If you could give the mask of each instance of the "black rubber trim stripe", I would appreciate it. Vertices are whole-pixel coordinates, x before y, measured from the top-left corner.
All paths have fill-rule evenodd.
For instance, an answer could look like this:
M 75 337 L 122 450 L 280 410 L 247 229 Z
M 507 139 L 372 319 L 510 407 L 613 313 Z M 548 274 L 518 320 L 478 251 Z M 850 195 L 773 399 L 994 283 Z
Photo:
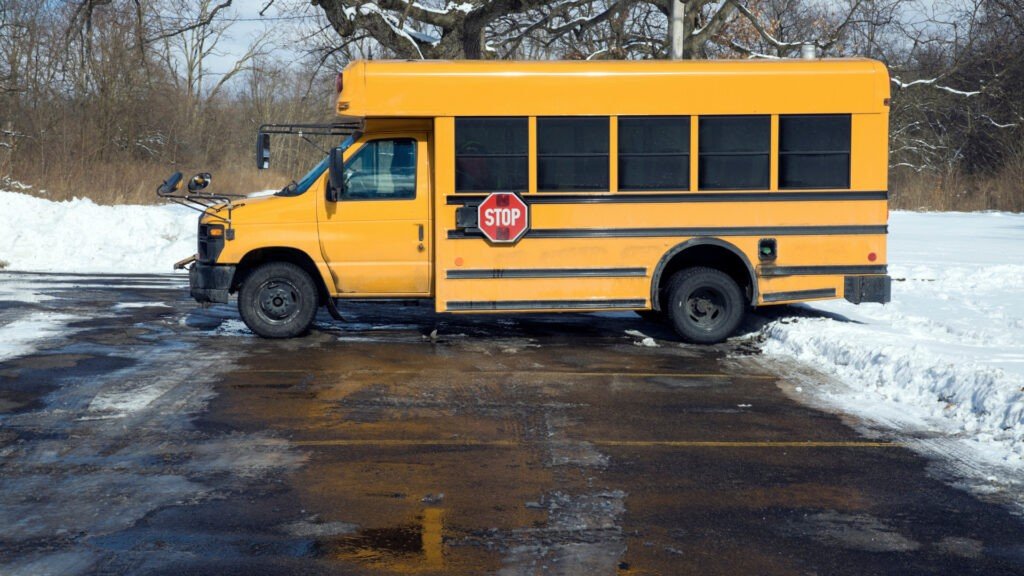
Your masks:
M 786 292 L 766 293 L 762 295 L 765 302 L 772 302 L 811 299 L 836 297 L 836 291 L 833 287 L 826 289 L 822 289 L 795 291 Z
M 511 311 L 550 309 L 564 310 L 577 309 L 587 309 L 644 308 L 647 300 L 639 299 L 608 299 L 606 300 L 550 300 L 466 301 L 450 301 L 446 303 L 446 311 L 492 310 Z
M 758 273 L 764 277 L 811 275 L 879 275 L 887 273 L 887 265 L 853 265 L 841 266 L 761 266 Z
M 635 237 L 686 237 L 709 236 L 770 236 L 793 235 L 871 235 L 887 233 L 887 225 L 868 225 L 866 226 L 803 226 L 781 227 L 699 227 L 677 228 L 596 228 L 574 229 L 532 229 L 526 232 L 523 238 L 612 238 Z M 471 228 L 463 230 L 450 230 L 447 235 L 448 239 L 484 238 L 477 228 Z
M 710 193 L 706 192 L 657 194 L 647 193 L 564 194 L 533 193 L 519 196 L 529 204 L 609 204 L 632 203 L 693 203 L 716 202 L 766 202 L 813 201 L 849 201 L 888 200 L 888 191 L 822 191 L 820 192 L 734 192 Z M 447 205 L 462 205 L 480 203 L 487 195 L 467 194 L 455 194 L 447 196 Z
M 571 268 L 559 269 L 552 268 L 548 269 L 481 269 L 447 270 L 446 279 L 486 279 L 509 278 L 564 278 L 587 277 L 644 277 L 648 274 L 646 268 Z

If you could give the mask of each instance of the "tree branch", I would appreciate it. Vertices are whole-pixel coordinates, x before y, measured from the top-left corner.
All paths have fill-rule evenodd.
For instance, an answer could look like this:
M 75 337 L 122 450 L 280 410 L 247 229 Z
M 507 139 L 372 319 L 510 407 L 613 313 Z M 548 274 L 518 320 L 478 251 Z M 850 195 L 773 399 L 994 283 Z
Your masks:
M 219 12 L 231 6 L 234 0 L 222 0 L 219 4 L 212 9 L 203 17 L 191 24 L 171 31 L 162 32 L 154 37 L 146 38 L 144 42 L 148 44 L 182 34 L 211 24 Z

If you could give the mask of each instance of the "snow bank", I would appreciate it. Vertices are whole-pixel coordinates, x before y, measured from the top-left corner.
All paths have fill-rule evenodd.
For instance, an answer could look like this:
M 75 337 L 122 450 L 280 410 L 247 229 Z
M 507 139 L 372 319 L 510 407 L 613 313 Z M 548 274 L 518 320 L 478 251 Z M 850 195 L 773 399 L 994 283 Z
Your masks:
M 155 206 L 100 206 L 87 199 L 56 202 L 19 193 L 0 191 L 0 261 L 7 262 L 6 270 L 105 273 L 171 273 L 173 263 L 195 253 L 198 214 L 183 207 L 171 205 Z
M 855 306 L 842 300 L 808 305 L 803 314 L 770 322 L 764 329 L 764 351 L 770 355 L 795 358 L 821 370 L 839 376 L 848 387 L 806 391 L 823 395 L 829 403 L 867 419 L 898 425 L 922 433 L 969 441 L 975 447 L 975 455 L 988 461 L 1013 467 L 1024 465 L 1024 250 L 1024 215 L 996 213 L 893 213 L 890 220 L 889 271 L 893 279 L 893 301 L 888 305 L 866 304 Z

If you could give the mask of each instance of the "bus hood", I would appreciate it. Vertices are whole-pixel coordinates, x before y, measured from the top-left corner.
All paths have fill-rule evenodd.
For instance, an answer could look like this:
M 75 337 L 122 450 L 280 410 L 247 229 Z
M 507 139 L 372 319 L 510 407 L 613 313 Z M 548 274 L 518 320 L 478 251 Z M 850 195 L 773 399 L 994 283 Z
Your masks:
M 314 199 L 312 194 L 304 194 L 297 196 L 284 196 L 270 195 L 244 198 L 231 204 L 230 209 L 226 204 L 213 207 L 204 214 L 202 219 L 203 223 L 212 222 L 221 218 L 230 219 L 234 227 L 252 224 L 264 224 L 290 222 L 307 221 L 314 217 Z

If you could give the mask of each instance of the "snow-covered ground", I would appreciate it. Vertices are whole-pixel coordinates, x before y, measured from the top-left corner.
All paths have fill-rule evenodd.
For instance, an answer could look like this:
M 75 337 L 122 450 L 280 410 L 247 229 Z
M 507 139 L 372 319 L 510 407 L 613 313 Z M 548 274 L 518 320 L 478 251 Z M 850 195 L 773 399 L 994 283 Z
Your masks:
M 852 305 L 844 301 L 829 301 L 805 306 L 795 316 L 787 314 L 763 327 L 764 351 L 772 357 L 793 358 L 814 369 L 838 376 L 840 385 L 815 385 L 813 380 L 796 392 L 881 425 L 902 430 L 964 455 L 974 464 L 1024 470 L 1024 249 L 1024 215 L 1000 213 L 893 213 L 890 218 L 889 271 L 893 279 L 892 303 Z
M 171 273 L 173 263 L 195 253 L 198 213 L 176 205 L 146 206 L 100 206 L 87 199 L 56 202 L 19 193 L 0 191 L 0 265 L 5 262 L 7 270 L 28 271 L 107 273 Z

